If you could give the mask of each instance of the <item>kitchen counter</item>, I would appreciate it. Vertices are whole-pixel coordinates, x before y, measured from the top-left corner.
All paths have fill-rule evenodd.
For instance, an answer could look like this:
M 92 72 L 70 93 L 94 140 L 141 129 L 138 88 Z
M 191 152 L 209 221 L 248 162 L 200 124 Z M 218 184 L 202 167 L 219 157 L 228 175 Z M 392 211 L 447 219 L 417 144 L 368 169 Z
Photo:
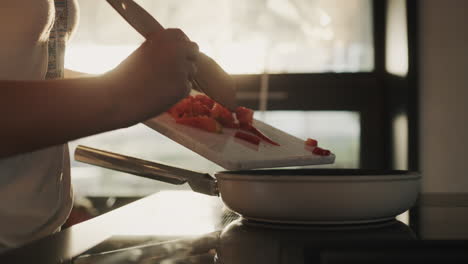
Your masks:
M 373 224 L 329 226 L 325 225 L 293 226 L 246 221 L 225 209 L 219 199 L 182 191 L 157 193 L 23 247 L 9 251 L 0 255 L 0 263 L 205 263 L 385 263 L 468 263 L 468 194 L 421 194 L 416 205 L 407 212 L 393 220 Z

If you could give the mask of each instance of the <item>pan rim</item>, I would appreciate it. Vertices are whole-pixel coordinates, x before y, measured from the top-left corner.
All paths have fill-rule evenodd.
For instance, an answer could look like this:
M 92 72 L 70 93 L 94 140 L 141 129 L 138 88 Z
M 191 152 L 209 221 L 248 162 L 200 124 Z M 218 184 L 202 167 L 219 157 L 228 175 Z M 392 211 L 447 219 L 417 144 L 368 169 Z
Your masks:
M 372 170 L 350 169 L 303 169 L 299 170 L 289 169 L 280 169 L 278 170 L 262 170 L 240 171 L 227 171 L 217 172 L 215 176 L 218 179 L 246 181 L 260 181 L 264 180 L 269 181 L 322 181 L 320 182 L 328 181 L 333 182 L 338 181 L 342 182 L 371 181 L 408 181 L 419 180 L 421 176 L 419 172 L 415 171 L 389 170 Z
M 217 172 L 220 173 L 240 174 L 242 175 L 251 173 L 256 174 L 265 175 L 278 174 L 294 174 L 299 176 L 302 175 L 319 175 L 336 176 L 355 175 L 359 175 L 363 176 L 368 175 L 397 175 L 419 173 L 421 173 L 417 171 L 405 170 L 394 170 L 372 169 L 363 169 L 341 168 L 277 168 L 279 169 L 274 168 L 272 169 L 265 169 L 243 170 L 239 170 L 229 171 L 229 170 Z
M 302 177 L 292 176 L 260 176 L 262 177 L 245 175 L 239 177 L 238 175 L 234 176 L 228 176 L 224 175 L 222 176 L 217 176 L 217 180 L 242 181 L 246 181 L 259 182 L 263 181 L 272 182 L 276 181 L 287 182 L 295 182 L 299 181 L 308 182 L 338 182 L 342 183 L 351 182 L 376 182 L 415 181 L 419 181 L 420 177 L 415 175 L 403 177 L 399 176 L 363 176 L 351 177 L 347 176 L 339 177 L 317 176 L 309 177 L 300 176 Z

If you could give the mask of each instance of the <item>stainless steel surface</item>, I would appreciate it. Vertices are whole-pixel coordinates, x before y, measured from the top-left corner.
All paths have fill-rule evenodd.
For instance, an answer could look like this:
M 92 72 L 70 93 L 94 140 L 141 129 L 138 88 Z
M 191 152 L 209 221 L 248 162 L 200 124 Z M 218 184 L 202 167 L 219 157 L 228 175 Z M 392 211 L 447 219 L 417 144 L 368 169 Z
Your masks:
M 231 110 L 237 109 L 235 84 L 232 79 L 215 61 L 205 54 L 201 53 L 200 54 L 197 60 L 197 66 L 198 70 L 193 83 L 194 88 L 200 90 L 219 103 Z M 108 3 L 137 31 L 147 39 L 152 33 L 164 30 L 163 26 L 150 14 L 135 2 L 132 0 L 107 0 Z
M 173 167 L 158 163 L 143 160 L 119 154 L 79 145 L 76 149 L 74 154 L 75 160 L 105 168 L 124 172 L 140 176 L 173 184 L 183 184 L 187 182 L 194 191 L 209 195 L 218 195 L 218 192 L 215 179 L 208 174 L 204 173 L 200 173 L 188 170 Z

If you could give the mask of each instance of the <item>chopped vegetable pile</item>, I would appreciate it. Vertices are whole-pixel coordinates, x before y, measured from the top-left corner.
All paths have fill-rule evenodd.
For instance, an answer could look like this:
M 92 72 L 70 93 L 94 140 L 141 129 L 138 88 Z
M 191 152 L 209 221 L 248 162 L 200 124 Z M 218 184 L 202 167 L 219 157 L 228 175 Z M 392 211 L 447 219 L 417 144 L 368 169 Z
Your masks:
M 205 95 L 187 96 L 167 111 L 175 120 L 177 123 L 198 128 L 209 132 L 218 133 L 222 133 L 223 126 L 225 128 L 239 129 L 246 132 L 236 131 L 235 137 L 256 145 L 259 145 L 260 141 L 263 140 L 268 143 L 279 147 L 279 144 L 268 137 L 256 128 L 253 125 L 253 110 L 245 107 L 239 107 L 233 112 L 229 111 L 229 110 Z
M 233 112 L 224 107 L 207 96 L 199 94 L 194 96 L 188 96 L 169 109 L 168 113 L 174 118 L 177 123 L 193 127 L 215 133 L 222 133 L 223 128 L 239 129 L 235 132 L 234 137 L 258 146 L 262 140 L 274 146 L 281 146 L 277 143 L 265 135 L 253 125 L 253 110 L 245 107 L 239 107 Z M 306 146 L 312 147 L 311 152 L 317 155 L 327 156 L 332 153 L 328 150 L 320 148 L 316 140 L 310 138 L 305 141 Z

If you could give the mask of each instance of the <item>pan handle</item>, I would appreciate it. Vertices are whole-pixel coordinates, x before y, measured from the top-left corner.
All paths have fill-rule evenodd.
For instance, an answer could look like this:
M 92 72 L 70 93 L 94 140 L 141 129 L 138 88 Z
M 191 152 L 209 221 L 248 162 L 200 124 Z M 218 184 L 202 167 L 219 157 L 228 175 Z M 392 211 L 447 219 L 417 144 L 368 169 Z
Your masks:
M 105 168 L 132 174 L 134 175 L 178 185 L 188 182 L 193 191 L 209 195 L 219 195 L 215 179 L 206 173 L 201 173 L 157 163 L 115 153 L 84 146 L 80 145 L 76 147 L 74 155 L 75 160 Z

